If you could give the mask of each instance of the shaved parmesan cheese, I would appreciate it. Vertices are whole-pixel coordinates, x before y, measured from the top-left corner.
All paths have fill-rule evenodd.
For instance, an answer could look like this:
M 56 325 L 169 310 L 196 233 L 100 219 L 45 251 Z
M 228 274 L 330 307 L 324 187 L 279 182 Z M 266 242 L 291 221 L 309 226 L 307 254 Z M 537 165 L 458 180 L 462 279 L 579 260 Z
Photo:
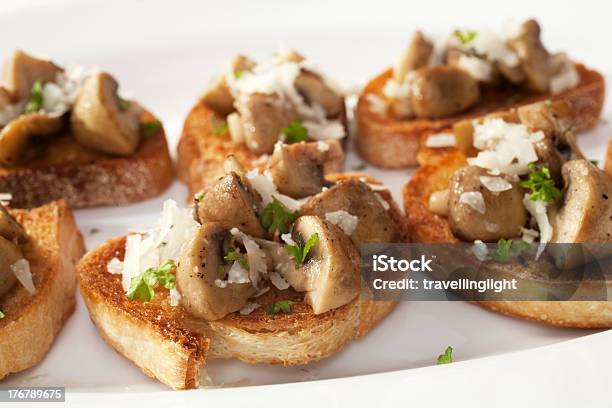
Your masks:
M 266 254 L 253 239 L 236 228 L 231 228 L 230 233 L 234 236 L 240 238 L 246 250 L 249 267 L 248 277 L 256 289 L 261 278 L 267 274 L 267 269 Z M 236 262 L 234 262 L 234 266 L 232 268 L 235 266 Z
M 502 177 L 498 177 L 480 176 L 480 181 L 483 186 L 492 192 L 499 192 L 506 191 L 512 189 L 512 184 L 503 178 Z
M 456 145 L 456 141 L 455 137 L 453 133 L 444 132 L 442 133 L 438 133 L 430 135 L 426 140 L 425 145 L 427 147 L 437 148 L 444 147 L 453 147 Z
M 357 226 L 359 220 L 358 217 L 351 214 L 344 210 L 337 210 L 339 211 L 329 212 L 325 214 L 325 219 L 330 222 L 339 227 L 346 235 L 350 236 L 354 231 Z
M 404 99 L 409 97 L 411 93 L 411 86 L 409 82 L 405 80 L 401 84 L 392 79 L 388 79 L 383 88 L 383 95 L 392 100 L 395 99 Z
M 540 243 L 545 243 L 549 242 L 552 237 L 553 233 L 553 229 L 549 221 L 547 213 L 547 205 L 545 202 L 538 200 L 533 202 L 530 198 L 530 194 L 525 194 L 523 200 L 523 204 L 527 210 L 535 219 L 539 229 L 540 235 Z
M 379 194 L 378 193 L 374 195 L 376 196 L 378 200 L 381 204 L 384 210 L 389 210 L 390 206 L 388 202 Z
M 176 306 L 180 303 L 181 297 L 180 292 L 175 288 L 171 288 L 169 291 L 169 304 L 172 306 Z
M 122 284 L 124 291 L 128 291 L 130 287 L 132 278 L 137 276 L 141 273 L 140 268 L 140 258 L 141 254 L 140 249 L 140 245 L 142 240 L 142 236 L 138 234 L 133 235 L 128 235 L 126 239 L 124 263 L 122 280 Z
M 114 257 L 108 262 L 107 267 L 107 271 L 112 274 L 122 274 L 123 272 L 123 262 L 121 261 L 116 257 Z
M 549 85 L 551 93 L 556 94 L 575 87 L 580 81 L 580 77 L 576 69 L 574 64 L 568 60 L 561 71 L 561 72 L 551 78 Z
M 488 257 L 488 250 L 487 246 L 484 242 L 480 240 L 475 240 L 474 243 L 472 247 L 472 251 L 475 256 L 479 261 L 484 262 Z
M 516 67 L 519 63 L 519 59 L 516 53 L 511 50 L 505 43 L 504 39 L 499 36 L 490 30 L 482 29 L 477 31 L 476 36 L 467 44 L 463 44 L 455 38 L 453 40 L 455 46 L 458 46 L 466 52 L 474 52 L 478 55 L 484 55 L 489 61 L 498 61 L 510 67 Z
M 61 116 L 70 110 L 74 104 L 77 98 L 84 81 L 90 76 L 99 72 L 98 68 L 88 68 L 80 66 L 71 67 L 58 74 L 54 82 L 47 82 L 43 85 L 42 94 L 42 110 L 46 113 L 55 116 Z
M 270 290 L 270 289 L 269 285 L 258 290 L 253 296 L 255 298 L 256 298 L 266 293 Z
M 486 206 L 481 192 L 465 192 L 460 195 L 459 203 L 468 205 L 469 206 L 481 214 L 485 214 L 486 210 Z
M 491 80 L 493 71 L 491 63 L 484 60 L 478 57 L 461 54 L 458 60 L 458 67 L 467 72 L 470 76 L 479 81 L 485 82 L 489 82 Z
M 242 315 L 248 315 L 261 306 L 260 304 L 253 302 L 249 302 L 238 312 Z
M 528 229 L 521 226 L 520 230 L 522 234 L 521 239 L 526 242 L 528 243 L 532 243 L 539 235 L 538 231 L 532 229 Z
M 264 207 L 273 201 L 273 197 L 278 200 L 290 210 L 293 211 L 299 210 L 301 206 L 301 202 L 290 197 L 280 193 L 274 183 L 270 174 L 267 170 L 262 174 L 256 168 L 246 173 L 246 177 L 249 181 L 251 185 L 257 192 L 261 196 Z
M 222 288 L 222 289 L 227 287 L 228 281 L 226 280 L 219 279 L 215 279 L 214 283 L 216 287 Z
M 4 205 L 8 205 L 9 204 L 13 197 L 11 193 L 0 193 L 0 204 Z
M 366 101 L 369 103 L 370 109 L 372 112 L 377 113 L 383 115 L 387 113 L 388 107 L 387 102 L 382 98 L 375 94 L 370 93 L 365 96 Z
M 295 241 L 292 238 L 291 234 L 290 233 L 286 233 L 281 235 L 281 238 L 286 244 L 291 245 L 296 245 Z
M 272 272 L 269 277 L 271 282 L 277 289 L 282 290 L 288 289 L 291 285 L 277 272 Z
M 303 122 L 303 126 L 308 130 L 308 138 L 316 140 L 330 140 L 328 139 L 338 140 L 344 138 L 346 135 L 345 129 L 341 122 L 336 120 L 328 121 L 321 123 L 307 120 Z
M 329 144 L 323 141 L 319 141 L 318 143 L 317 141 L 317 147 L 319 151 L 324 152 L 328 151 L 330 149 Z
M 250 282 L 249 273 L 246 269 L 241 266 L 240 262 L 234 261 L 228 272 L 227 283 L 238 283 L 238 284 Z
M 36 294 L 36 288 L 35 288 L 29 262 L 25 259 L 20 259 L 10 266 L 11 270 L 23 287 L 27 290 L 30 295 Z

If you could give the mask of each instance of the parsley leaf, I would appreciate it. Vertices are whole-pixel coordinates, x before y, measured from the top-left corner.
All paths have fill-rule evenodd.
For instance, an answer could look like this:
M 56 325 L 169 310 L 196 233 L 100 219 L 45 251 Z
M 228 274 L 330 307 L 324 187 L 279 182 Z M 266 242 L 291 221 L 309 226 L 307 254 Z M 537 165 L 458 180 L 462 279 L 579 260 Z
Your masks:
M 591 163 L 596 166 L 600 165 L 599 164 L 599 160 L 590 160 L 590 164 Z
M 555 185 L 554 181 L 551 176 L 550 170 L 546 167 L 543 167 L 538 170 L 534 163 L 530 163 L 528 167 L 532 170 L 527 179 L 520 182 L 520 186 L 531 190 L 530 199 L 533 201 L 542 201 L 548 203 L 553 201 L 561 196 L 561 192 Z
M 204 192 L 199 192 L 194 195 L 194 199 L 196 202 L 200 202 L 202 200 L 204 196 Z
M 0 319 L 2 319 L 6 316 L 5 315 L 1 309 L 0 310 Z
M 288 300 L 282 300 L 273 303 L 265 307 L 265 312 L 268 314 L 278 314 L 282 313 L 285 314 L 289 314 L 293 311 L 291 307 L 295 302 Z
M 308 136 L 308 132 L 306 128 L 302 124 L 300 120 L 295 120 L 286 127 L 281 130 L 281 133 L 285 135 L 287 143 L 296 143 L 301 142 L 307 140 Z
M 213 127 L 213 135 L 217 136 L 221 136 L 226 134 L 229 130 L 227 121 L 223 121 Z
M 452 363 L 452 358 L 453 348 L 450 346 L 448 346 L 445 351 L 444 354 L 439 355 L 437 359 L 437 365 Z
M 240 70 L 239 71 L 235 71 L 234 73 L 234 77 L 236 80 L 240 80 L 242 77 L 244 73 L 244 71 Z
M 317 233 L 313 233 L 309 238 L 303 246 L 298 244 L 294 245 L 288 245 L 287 250 L 294 258 L 298 267 L 303 264 L 309 252 L 313 245 L 317 242 L 319 238 Z
M 139 275 L 132 278 L 130 287 L 127 293 L 127 297 L 131 300 L 141 300 L 146 302 L 152 300 L 154 297 L 154 288 L 159 284 L 170 290 L 175 287 L 175 275 L 172 273 L 176 266 L 173 260 L 168 260 L 160 266 L 156 268 L 150 268 Z
M 456 30 L 454 34 L 463 45 L 467 45 L 468 44 L 477 36 L 477 32 L 472 30 L 464 31 Z
M 232 249 L 225 255 L 224 259 L 228 261 L 238 261 L 241 267 L 246 270 L 248 271 L 249 270 L 249 266 L 248 261 L 245 255 L 239 252 L 238 250 Z
M 158 120 L 156 119 L 152 121 L 142 122 L 139 124 L 140 131 L 146 138 L 149 138 L 153 136 L 162 128 L 162 123 Z
M 266 206 L 260 215 L 260 221 L 263 227 L 267 229 L 268 233 L 272 235 L 277 231 L 281 234 L 288 232 L 290 224 L 299 216 L 297 211 L 292 212 L 273 196 L 273 201 Z
M 510 251 L 513 241 L 510 239 L 507 240 L 502 238 L 497 243 L 498 247 L 497 251 L 492 255 L 493 259 L 498 262 L 503 263 L 509 262 L 510 255 Z
M 30 98 L 25 107 L 25 113 L 29 113 L 38 112 L 42 108 L 43 102 L 43 87 L 42 80 L 38 79 L 34 83 L 32 87 L 31 94 Z
M 118 107 L 120 111 L 124 111 L 128 110 L 131 105 L 131 102 L 128 100 L 124 99 L 119 96 L 118 97 Z

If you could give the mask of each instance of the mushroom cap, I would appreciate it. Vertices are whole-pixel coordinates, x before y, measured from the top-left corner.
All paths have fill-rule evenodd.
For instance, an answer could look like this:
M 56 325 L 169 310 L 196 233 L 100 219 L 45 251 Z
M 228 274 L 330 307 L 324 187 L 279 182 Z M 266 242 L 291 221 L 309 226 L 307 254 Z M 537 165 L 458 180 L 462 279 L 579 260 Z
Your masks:
M 454 172 L 451 178 L 449 201 L 449 221 L 453 234 L 466 241 L 481 240 L 487 242 L 496 241 L 502 238 L 514 237 L 520 235 L 520 227 L 524 226 L 527 221 L 527 212 L 523 204 L 524 191 L 515 180 L 503 175 L 495 176 L 501 178 L 510 184 L 511 188 L 505 191 L 493 192 L 481 184 L 480 176 L 491 177 L 486 170 L 475 166 L 466 166 Z M 461 199 L 462 194 L 472 192 L 481 192 L 485 207 L 483 214 Z
M 53 62 L 33 57 L 18 49 L 5 63 L 3 71 L 3 81 L 6 85 L 7 90 L 12 94 L 14 101 L 20 101 L 24 100 L 30 96 L 33 85 L 37 80 L 41 80 L 43 83 L 55 80 L 56 76 L 64 70 L 53 63 Z
M 17 281 L 16 277 L 11 268 L 14 263 L 23 258 L 23 254 L 16 244 L 0 236 L 0 298 L 12 289 Z
M 296 89 L 309 105 L 317 105 L 322 108 L 328 118 L 334 118 L 341 114 L 344 110 L 344 98 L 333 90 L 329 85 L 327 85 L 322 77 L 315 73 L 302 69 L 300 73 L 297 77 L 294 83 Z
M 36 152 L 35 145 L 31 143 L 35 137 L 47 138 L 58 133 L 62 128 L 64 121 L 62 117 L 53 116 L 42 113 L 27 113 L 19 116 L 11 121 L 4 127 L 0 131 L 0 164 L 6 166 L 13 166 L 25 162 L 33 157 Z
M 355 179 L 341 180 L 330 188 L 311 197 L 300 209 L 300 215 L 315 215 L 325 220 L 327 213 L 343 210 L 358 218 L 358 222 L 350 237 L 354 244 L 358 246 L 364 243 L 376 243 L 393 242 L 399 240 L 399 231 L 389 212 L 385 208 L 381 202 L 382 198 L 365 183 Z
M 324 142 L 318 142 L 286 144 L 277 143 L 267 166 L 271 176 L 280 193 L 284 194 L 297 199 L 306 197 L 320 192 L 325 185 L 324 172 L 324 166 L 340 166 L 344 156 L 340 143 L 335 140 Z M 325 144 L 326 148 L 322 149 L 320 143 Z
M 176 286 L 181 295 L 181 302 L 188 312 L 194 316 L 209 321 L 216 320 L 228 314 L 239 310 L 244 307 L 248 299 L 257 291 L 251 283 L 229 283 L 224 287 L 220 287 L 215 284 L 215 280 L 220 278 L 218 267 L 223 265 L 223 243 L 231 233 L 219 223 L 208 222 L 201 225 L 194 237 L 183 251 L 180 258 L 176 273 Z
M 508 44 L 518 55 L 523 72 L 525 73 L 527 85 L 530 89 L 536 92 L 547 92 L 549 88 L 549 82 L 551 73 L 550 64 L 550 55 L 541 41 L 540 36 L 541 29 L 537 21 L 532 19 L 523 23 L 521 33 L 515 38 L 509 40 Z
M 215 82 L 202 96 L 201 101 L 222 115 L 227 115 L 234 111 L 234 97 L 229 88 L 226 78 L 227 72 L 222 72 Z M 231 70 L 234 75 L 239 72 L 246 71 L 250 71 L 256 65 L 254 61 L 243 55 L 238 54 L 231 62 Z
M 84 82 L 71 113 L 71 123 L 74 136 L 80 144 L 100 152 L 117 155 L 128 155 L 134 153 L 139 143 L 139 109 L 133 103 L 123 111 L 117 93 L 118 85 L 114 78 L 107 73 L 102 72 L 89 76 Z
M 404 81 L 405 77 L 408 72 L 421 68 L 429 64 L 434 48 L 432 43 L 425 37 L 421 31 L 417 30 L 413 35 L 407 49 L 400 59 L 393 68 L 393 78 L 396 82 L 401 83 Z
M 258 197 L 253 194 L 249 187 L 241 177 L 233 171 L 231 171 L 203 193 L 202 197 L 196 204 L 196 212 L 198 219 L 202 224 L 208 222 L 216 222 L 228 229 L 235 227 L 248 234 L 255 237 L 264 237 L 266 233 L 260 222 L 256 211 L 259 205 Z
M 359 254 L 355 246 L 345 234 L 336 226 L 315 216 L 302 216 L 293 224 L 292 237 L 296 242 L 303 244 L 314 234 L 318 234 L 318 239 L 310 250 L 302 266 L 290 268 L 285 274 L 285 278 L 297 291 L 305 291 L 305 301 L 310 304 L 315 314 L 320 314 L 347 304 L 360 294 L 360 259 Z
M 8 212 L 4 206 L 0 203 L 0 236 L 10 241 L 19 243 L 23 242 L 27 239 L 27 235 L 24 229 Z
M 437 118 L 444 117 L 461 112 L 475 104 L 480 99 L 480 89 L 477 81 L 464 70 L 450 66 L 427 66 L 414 71 L 411 80 L 411 103 L 416 116 L 421 117 Z

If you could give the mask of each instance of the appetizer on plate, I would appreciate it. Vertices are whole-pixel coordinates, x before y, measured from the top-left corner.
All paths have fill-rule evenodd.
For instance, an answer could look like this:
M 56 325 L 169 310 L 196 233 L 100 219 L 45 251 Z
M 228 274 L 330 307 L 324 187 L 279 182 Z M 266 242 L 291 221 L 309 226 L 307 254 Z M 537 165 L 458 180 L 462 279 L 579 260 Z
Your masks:
M 16 207 L 34 207 L 56 199 L 64 199 L 74 208 L 125 204 L 158 195 L 168 187 L 173 177 L 172 166 L 161 122 L 133 101 L 121 97 L 118 92 L 118 83 L 110 74 L 80 67 L 65 69 L 52 62 L 28 55 L 21 51 L 17 51 L 5 62 L 3 83 L 0 87 L 0 191 L 12 194 L 12 205 Z
M 215 182 L 223 173 L 223 163 L 227 155 L 232 154 L 245 169 L 265 165 L 278 141 L 288 144 L 304 141 L 335 141 L 341 144 L 347 135 L 344 96 L 335 83 L 323 74 L 308 60 L 295 51 L 279 50 L 271 61 L 257 63 L 242 55 L 236 56 L 226 67 L 212 87 L 206 91 L 187 117 L 178 147 L 178 177 L 189 186 L 190 197 L 202 188 Z M 339 172 L 343 157 L 342 150 L 331 152 L 338 158 L 331 165 L 323 158 L 323 172 Z
M 76 270 L 75 265 L 84 253 L 84 243 L 78 231 L 70 207 L 63 201 L 54 201 L 43 206 L 29 210 L 10 209 L 0 203 L 0 379 L 38 364 L 46 354 L 65 322 L 75 309 Z
M 543 244 L 570 243 L 594 244 L 599 256 L 607 256 L 612 243 L 612 178 L 584 157 L 575 141 L 570 108 L 566 102 L 549 100 L 520 107 L 503 114 L 488 115 L 480 119 L 459 121 L 450 135 L 456 140 L 457 147 L 435 148 L 423 146 L 419 155 L 420 166 L 404 189 L 405 209 L 414 241 L 440 243 L 473 242 L 476 247 L 491 243 L 514 250 L 526 242 Z M 608 301 L 500 301 L 496 302 L 478 302 L 483 306 L 502 313 L 553 325 L 585 328 L 612 327 L 612 303 Z M 547 279 L 547 257 L 542 256 L 542 262 L 508 272 L 533 277 L 534 281 Z M 569 270 L 584 263 L 584 258 L 567 258 L 566 266 Z M 612 282 L 607 281 L 608 292 Z
M 404 217 L 384 187 L 360 174 L 332 174 L 325 179 L 319 172 L 306 173 L 300 178 L 290 177 L 297 168 L 309 168 L 306 157 L 319 154 L 317 142 L 279 145 L 278 149 L 302 153 L 298 156 L 281 156 L 281 163 L 269 164 L 266 170 L 254 169 L 246 172 L 233 156 L 225 162 L 226 174 L 196 195 L 192 208 L 180 210 L 173 201 L 166 201 L 158 227 L 142 234 L 134 234 L 109 241 L 85 256 L 78 266 L 80 287 L 92 319 L 104 339 L 113 347 L 151 376 L 175 389 L 194 388 L 199 385 L 201 368 L 207 358 L 236 358 L 249 363 L 296 365 L 318 360 L 339 351 L 346 343 L 362 336 L 394 309 L 395 302 L 376 302 L 360 298 L 361 283 L 359 245 L 368 242 L 400 242 L 408 240 Z M 309 195 L 292 193 L 307 190 Z
M 576 131 L 588 129 L 596 124 L 602 109 L 605 87 L 603 78 L 599 73 L 573 61 L 564 53 L 550 53 L 541 41 L 539 24 L 533 19 L 519 25 L 508 27 L 502 35 L 486 30 L 456 30 L 448 37 L 435 40 L 418 31 L 413 36 L 407 49 L 393 68 L 386 70 L 367 84 L 360 97 L 356 110 L 358 129 L 356 140 L 358 151 L 365 160 L 377 166 L 387 168 L 402 168 L 416 165 L 420 139 L 423 134 L 448 128 L 461 119 L 479 117 L 491 112 L 505 112 L 516 107 L 542 100 L 562 100 L 568 102 Z

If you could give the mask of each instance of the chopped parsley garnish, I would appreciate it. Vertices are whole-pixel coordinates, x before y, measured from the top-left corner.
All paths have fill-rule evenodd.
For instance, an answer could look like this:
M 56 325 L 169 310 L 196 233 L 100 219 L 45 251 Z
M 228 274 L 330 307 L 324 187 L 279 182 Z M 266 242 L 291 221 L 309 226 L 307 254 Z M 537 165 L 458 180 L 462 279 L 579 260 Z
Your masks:
M 510 257 L 510 251 L 512 244 L 512 239 L 500 239 L 497 244 L 498 248 L 496 252 L 494 252 L 492 256 L 495 261 L 502 263 L 507 263 Z
M 544 102 L 547 107 L 551 107 L 553 103 L 554 102 L 550 99 L 546 99 Z
M 89 230 L 89 234 L 91 235 L 95 235 L 95 234 L 99 233 L 100 230 L 99 229 L 94 227 Z
M 236 80 L 240 80 L 242 77 L 244 73 L 244 71 L 240 70 L 239 71 L 235 71 L 234 73 L 234 77 Z
M 295 302 L 288 300 L 282 300 L 273 303 L 265 307 L 265 312 L 268 314 L 279 314 L 281 313 L 286 314 L 290 314 L 292 311 L 292 306 Z
M 590 160 L 590 164 L 591 163 L 596 166 L 600 165 L 599 164 L 599 160 Z
M 444 354 L 439 355 L 437 359 L 437 365 L 446 364 L 452 363 L 452 358 L 453 348 L 450 346 L 448 346 L 445 351 Z
M 277 231 L 281 234 L 288 233 L 290 224 L 299 216 L 297 211 L 292 212 L 273 196 L 273 201 L 266 206 L 259 216 L 262 226 L 267 229 L 268 233 L 272 235 Z
M 132 103 L 128 100 L 124 99 L 119 96 L 118 97 L 118 106 L 119 110 L 124 111 L 128 110 L 130 108 L 131 104 Z
M 244 269 L 248 271 L 249 269 L 249 264 L 245 254 L 240 253 L 237 249 L 231 249 L 223 258 L 227 261 L 238 261 L 241 267 Z
M 561 192 L 555 185 L 555 183 L 551 176 L 550 170 L 546 167 L 537 168 L 535 163 L 530 163 L 528 168 L 532 171 L 529 174 L 527 179 L 520 182 L 520 186 L 531 190 L 530 199 L 533 201 L 542 201 L 548 203 L 553 201 L 561 196 Z
M 477 36 L 477 32 L 472 30 L 464 31 L 457 30 L 454 34 L 463 45 L 467 45 Z
M 172 273 L 176 267 L 176 266 L 173 260 L 168 260 L 160 266 L 156 268 L 150 268 L 139 275 L 132 278 L 130 287 L 127 293 L 127 297 L 131 300 L 141 300 L 146 302 L 152 300 L 154 297 L 154 288 L 159 284 L 168 289 L 173 289 L 175 286 L 175 275 Z
M 194 200 L 197 202 L 201 201 L 203 199 L 204 195 L 204 193 L 203 192 L 199 192 L 194 195 Z
M 6 316 L 5 315 L 2 310 L 1 308 L 0 311 L 0 319 L 2 319 Z
M 213 135 L 217 136 L 221 136 L 226 134 L 229 130 L 228 123 L 225 121 L 223 121 L 214 126 L 213 131 Z
M 25 107 L 25 113 L 29 113 L 38 112 L 42 108 L 43 102 L 43 87 L 42 80 L 38 79 L 34 83 L 32 87 L 30 99 L 28 101 Z
M 308 139 L 308 131 L 302 124 L 300 120 L 295 120 L 286 127 L 281 130 L 282 134 L 286 135 L 286 141 L 289 143 L 296 143 L 304 141 Z
M 298 244 L 294 245 L 288 245 L 287 250 L 294 258 L 298 267 L 303 264 L 309 252 L 313 245 L 317 242 L 319 238 L 317 233 L 313 233 L 309 238 L 303 246 Z
M 144 122 L 141 122 L 139 126 L 140 128 L 140 132 L 147 138 L 149 138 L 155 135 L 162 127 L 162 123 L 158 120 L 156 118 L 156 120 Z
M 506 103 L 506 104 L 511 105 L 512 105 L 518 102 L 523 98 L 523 94 L 519 93 L 515 93 L 513 94 L 507 98 Z

